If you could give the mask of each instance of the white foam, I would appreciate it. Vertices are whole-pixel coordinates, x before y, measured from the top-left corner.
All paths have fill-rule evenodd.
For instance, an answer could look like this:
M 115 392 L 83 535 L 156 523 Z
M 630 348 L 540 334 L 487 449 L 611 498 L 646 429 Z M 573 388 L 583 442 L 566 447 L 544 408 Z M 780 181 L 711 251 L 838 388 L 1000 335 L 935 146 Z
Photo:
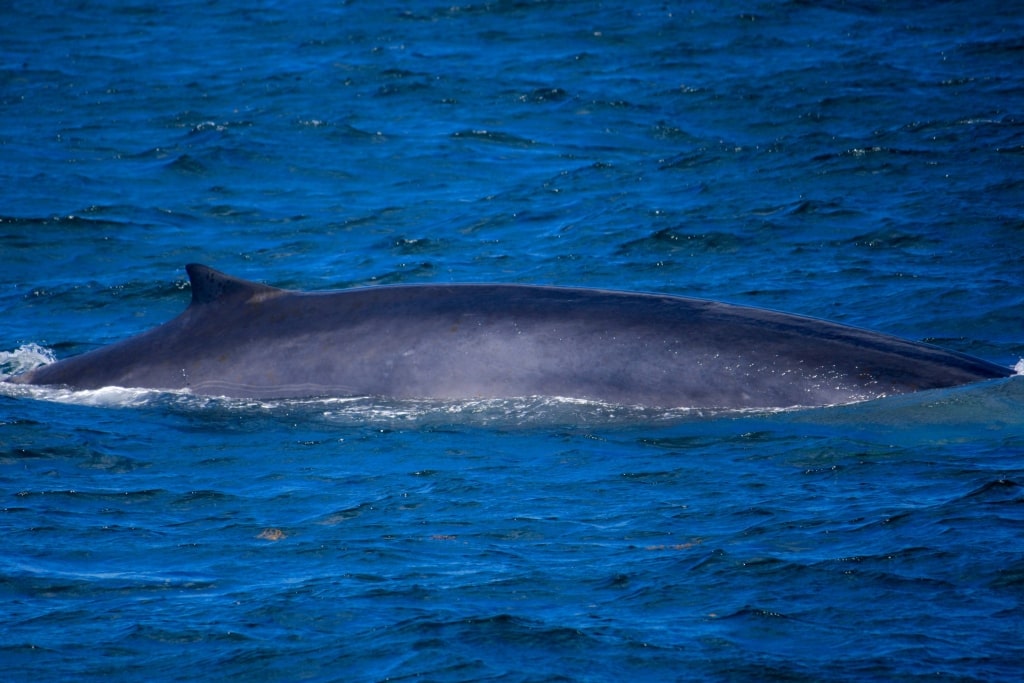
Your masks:
M 92 390 L 75 390 L 55 388 L 48 388 L 47 393 L 35 397 L 56 402 L 97 407 L 136 407 L 148 404 L 169 393 L 151 389 L 118 387 L 111 386 Z
M 1024 376 L 1024 358 L 1019 359 L 1013 369 L 1018 376 Z
M 75 390 L 59 387 L 8 383 L 0 381 L 0 395 L 59 403 L 98 407 L 138 407 L 150 404 L 181 392 L 168 392 L 141 388 L 107 387 L 91 390 Z M 183 394 L 191 399 L 191 394 Z
M 51 350 L 34 343 L 30 343 L 22 346 L 11 352 L 0 351 L 0 381 L 17 374 L 29 371 L 37 367 L 55 362 L 57 357 Z

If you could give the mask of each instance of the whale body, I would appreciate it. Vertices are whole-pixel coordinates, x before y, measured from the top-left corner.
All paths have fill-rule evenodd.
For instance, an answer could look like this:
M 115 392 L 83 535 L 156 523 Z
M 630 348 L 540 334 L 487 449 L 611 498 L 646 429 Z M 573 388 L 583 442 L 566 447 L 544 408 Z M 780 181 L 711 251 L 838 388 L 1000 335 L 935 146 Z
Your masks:
M 663 408 L 759 408 L 832 405 L 921 390 L 953 386 L 1014 374 L 1009 368 L 919 342 L 808 317 L 694 298 L 593 289 L 503 284 L 435 284 L 379 286 L 324 292 L 295 292 L 235 278 L 202 265 L 189 264 L 192 303 L 171 321 L 118 343 L 45 365 L 7 380 L 21 384 L 58 385 L 80 390 L 114 386 L 190 391 L 197 394 L 243 398 L 374 396 L 394 398 L 459 399 L 552 396 Z

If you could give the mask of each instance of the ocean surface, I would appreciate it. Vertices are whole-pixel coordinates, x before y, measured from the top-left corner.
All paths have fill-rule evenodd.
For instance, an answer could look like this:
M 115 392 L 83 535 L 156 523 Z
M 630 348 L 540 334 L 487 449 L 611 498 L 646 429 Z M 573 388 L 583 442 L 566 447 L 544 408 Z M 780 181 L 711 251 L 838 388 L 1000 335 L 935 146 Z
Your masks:
M 395 283 L 485 281 L 604 287 L 704 297 L 806 314 L 930 342 L 1013 367 L 1024 355 L 1024 12 L 1013 2 L 554 2 L 259 2 L 94 0 L 74 3 L 4 2 L 0 14 L 0 377 L 119 340 L 173 318 L 190 300 L 184 263 L 197 262 L 276 286 L 312 290 Z M 445 403 L 372 398 L 253 402 L 124 389 L 85 392 L 0 385 L 0 672 L 3 681 L 368 681 L 1021 680 L 1024 670 L 1024 379 L 1015 378 L 821 409 L 757 412 L 662 411 L 533 397 Z

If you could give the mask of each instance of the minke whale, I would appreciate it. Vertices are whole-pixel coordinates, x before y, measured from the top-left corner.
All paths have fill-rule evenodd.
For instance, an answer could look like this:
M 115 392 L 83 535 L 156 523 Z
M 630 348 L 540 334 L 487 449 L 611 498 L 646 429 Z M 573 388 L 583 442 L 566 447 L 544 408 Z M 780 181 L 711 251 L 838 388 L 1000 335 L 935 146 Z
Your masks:
M 507 284 L 425 284 L 378 286 L 323 292 L 290 291 L 236 278 L 202 265 L 190 264 L 191 304 L 175 319 L 131 338 L 9 378 L 10 382 L 86 390 L 112 386 L 191 391 L 195 394 L 241 398 L 280 398 L 369 396 L 402 399 L 450 399 L 560 397 L 657 408 L 772 408 L 839 404 L 1013 375 L 1012 369 L 927 344 L 809 317 L 695 298 L 593 289 Z

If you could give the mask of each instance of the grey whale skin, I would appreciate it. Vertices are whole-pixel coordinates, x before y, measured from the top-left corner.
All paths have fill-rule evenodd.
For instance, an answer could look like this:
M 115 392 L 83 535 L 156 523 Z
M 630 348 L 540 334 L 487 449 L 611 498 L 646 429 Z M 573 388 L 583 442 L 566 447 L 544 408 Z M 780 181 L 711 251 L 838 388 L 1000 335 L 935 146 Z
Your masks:
M 372 396 L 395 398 L 459 399 L 543 396 L 575 398 L 649 407 L 756 408 L 830 405 L 1009 376 L 1013 371 L 980 359 L 883 334 L 802 316 L 693 298 L 590 289 L 504 284 L 436 284 L 381 286 L 324 292 L 296 292 L 238 279 L 198 264 L 189 264 L 192 302 L 176 319 L 123 341 L 41 367 L 7 380 L 21 384 L 62 385 L 78 390 L 114 386 L 190 391 L 197 394 L 245 398 Z

